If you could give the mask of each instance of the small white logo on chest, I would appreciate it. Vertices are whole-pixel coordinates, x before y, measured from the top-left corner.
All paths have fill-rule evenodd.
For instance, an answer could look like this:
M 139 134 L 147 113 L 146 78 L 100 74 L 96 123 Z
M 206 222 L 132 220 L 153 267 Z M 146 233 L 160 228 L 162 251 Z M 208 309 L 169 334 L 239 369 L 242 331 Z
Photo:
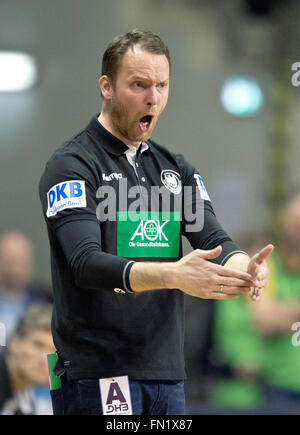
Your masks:
M 106 181 L 110 181 L 114 179 L 118 179 L 122 178 L 122 174 L 120 173 L 116 173 L 114 172 L 109 175 L 105 175 L 107 174 L 103 173 L 103 180 Z
M 178 195 L 181 191 L 181 184 L 180 175 L 176 172 L 172 170 L 163 170 L 161 173 L 161 180 L 165 187 L 173 193 Z

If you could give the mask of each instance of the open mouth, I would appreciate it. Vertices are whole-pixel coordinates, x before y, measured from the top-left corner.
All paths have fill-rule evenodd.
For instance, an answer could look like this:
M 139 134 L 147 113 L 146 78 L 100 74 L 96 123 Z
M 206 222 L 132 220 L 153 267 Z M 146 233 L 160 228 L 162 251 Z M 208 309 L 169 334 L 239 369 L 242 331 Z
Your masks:
M 149 130 L 153 117 L 152 115 L 146 115 L 139 119 L 139 122 L 141 130 L 145 132 Z

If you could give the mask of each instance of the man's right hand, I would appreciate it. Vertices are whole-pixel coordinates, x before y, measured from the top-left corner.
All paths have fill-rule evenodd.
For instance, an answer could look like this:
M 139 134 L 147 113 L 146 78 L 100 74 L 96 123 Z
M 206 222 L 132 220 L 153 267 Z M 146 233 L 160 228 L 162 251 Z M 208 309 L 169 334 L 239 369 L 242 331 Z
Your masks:
M 242 293 L 247 293 L 257 284 L 253 282 L 252 276 L 247 272 L 235 270 L 209 262 L 208 260 L 218 257 L 221 253 L 223 247 L 219 246 L 212 250 L 203 250 L 197 249 L 177 261 L 173 263 L 167 263 L 161 262 L 157 263 L 137 262 L 132 266 L 130 273 L 130 281 L 133 291 L 137 293 L 150 290 L 169 289 L 178 289 L 187 294 L 195 297 L 207 299 L 235 299 Z M 249 256 L 245 256 L 247 260 Z
M 205 299 L 235 299 L 242 293 L 248 293 L 253 285 L 253 281 L 252 276 L 248 273 L 227 268 L 208 261 L 217 257 L 221 254 L 222 246 L 216 248 L 211 250 L 203 250 L 197 249 L 185 256 L 177 262 L 171 264 L 170 283 L 172 288 L 178 288 L 188 295 Z

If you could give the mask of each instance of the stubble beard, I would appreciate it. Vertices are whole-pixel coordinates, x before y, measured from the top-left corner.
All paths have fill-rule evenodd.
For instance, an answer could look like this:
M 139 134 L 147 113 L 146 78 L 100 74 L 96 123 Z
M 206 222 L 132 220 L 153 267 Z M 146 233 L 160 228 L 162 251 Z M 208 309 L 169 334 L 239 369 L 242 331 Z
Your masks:
M 117 134 L 120 134 L 122 137 L 131 142 L 145 141 L 149 139 L 155 127 L 156 123 L 152 120 L 153 124 L 149 130 L 145 136 L 142 132 L 138 135 L 134 133 L 135 125 L 135 121 L 132 122 L 132 129 L 130 126 L 130 121 L 128 121 L 127 110 L 125 107 L 117 98 L 113 97 L 111 100 L 111 118 L 113 127 Z

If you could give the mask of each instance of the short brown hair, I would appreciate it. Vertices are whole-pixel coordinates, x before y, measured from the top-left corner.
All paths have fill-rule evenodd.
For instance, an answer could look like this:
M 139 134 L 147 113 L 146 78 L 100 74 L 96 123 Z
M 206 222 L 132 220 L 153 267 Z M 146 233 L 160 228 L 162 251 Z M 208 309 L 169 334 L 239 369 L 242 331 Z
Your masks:
M 13 335 L 22 338 L 26 337 L 29 333 L 33 331 L 38 330 L 51 331 L 51 325 L 52 305 L 48 303 L 36 303 L 31 305 L 20 319 L 15 330 Z
M 160 37 L 149 31 L 135 29 L 127 33 L 116 36 L 107 48 L 103 56 L 102 63 L 102 75 L 106 75 L 114 82 L 117 74 L 119 65 L 122 58 L 129 48 L 132 48 L 137 45 L 142 49 L 151 53 L 165 55 L 168 60 L 170 68 L 171 66 L 171 62 L 168 48 L 160 38 Z

